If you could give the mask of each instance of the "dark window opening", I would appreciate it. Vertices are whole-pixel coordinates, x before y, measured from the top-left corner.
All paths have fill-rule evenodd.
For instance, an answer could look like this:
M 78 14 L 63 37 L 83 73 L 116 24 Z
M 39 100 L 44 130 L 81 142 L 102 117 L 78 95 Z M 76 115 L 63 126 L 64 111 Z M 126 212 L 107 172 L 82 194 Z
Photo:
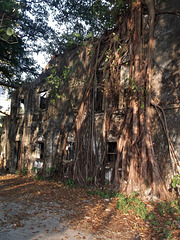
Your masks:
M 41 159 L 43 159 L 44 155 L 44 143 L 42 142 L 40 143 L 39 144 L 40 158 Z
M 107 149 L 107 161 L 110 162 L 115 162 L 116 161 L 117 153 L 117 143 L 115 142 L 108 142 Z
M 103 109 L 103 90 L 98 88 L 96 89 L 95 90 L 95 112 L 101 112 Z
M 108 107 L 110 108 L 114 108 L 112 109 L 117 110 L 119 107 L 119 94 L 118 96 L 115 92 L 111 98 L 110 98 L 108 102 Z
M 40 93 L 40 109 L 46 109 L 47 101 L 47 92 L 44 92 Z
M 117 143 L 115 142 L 108 142 L 108 153 L 115 153 L 116 154 L 117 147 Z
M 74 159 L 75 151 L 75 143 L 73 142 L 68 142 L 66 145 L 66 160 L 73 160 Z

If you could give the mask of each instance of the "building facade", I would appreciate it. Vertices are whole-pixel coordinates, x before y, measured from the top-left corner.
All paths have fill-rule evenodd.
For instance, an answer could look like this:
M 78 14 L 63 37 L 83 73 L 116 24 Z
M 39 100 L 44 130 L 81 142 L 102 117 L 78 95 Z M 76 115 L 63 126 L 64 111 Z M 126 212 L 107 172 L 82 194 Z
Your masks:
M 117 139 L 120 126 L 127 110 L 126 101 L 128 97 L 130 60 L 126 50 L 131 48 L 126 35 L 123 36 L 122 47 L 115 52 L 108 52 L 111 42 L 107 43 L 107 37 L 105 34 L 97 47 L 99 60 L 93 66 L 93 48 L 97 41 L 86 43 L 86 46 L 77 47 L 52 58 L 39 78 L 33 83 L 24 86 L 13 93 L 11 104 L 11 115 L 5 118 L 3 132 L 1 138 L 2 154 L 5 164 L 11 171 L 21 170 L 26 167 L 30 174 L 35 169 L 47 173 L 49 169 L 59 172 L 62 178 L 74 178 L 82 184 L 92 180 L 97 183 L 99 175 L 109 182 L 113 182 L 115 165 L 117 157 Z M 174 159 L 176 159 L 176 174 L 179 170 L 180 154 L 180 86 L 179 76 L 180 68 L 179 53 L 180 49 L 179 18 L 174 14 L 163 14 L 158 16 L 155 29 L 155 36 L 156 44 L 153 58 L 154 72 L 152 84 L 152 120 L 153 142 L 156 156 L 160 166 L 163 178 L 169 183 L 174 170 Z M 105 66 L 106 62 L 114 55 L 114 62 L 117 58 L 116 53 L 120 60 L 119 67 L 112 67 L 118 76 L 118 83 L 112 78 L 112 69 Z M 144 29 L 144 53 L 146 50 L 146 32 L 148 28 L 146 24 L 146 12 L 143 19 Z M 165 12 L 167 8 L 172 10 L 170 3 L 161 1 L 161 10 Z M 115 31 L 110 33 L 115 39 L 119 33 Z M 119 166 L 119 174 L 121 177 L 122 166 L 120 161 Z M 100 58 L 103 51 L 105 57 Z

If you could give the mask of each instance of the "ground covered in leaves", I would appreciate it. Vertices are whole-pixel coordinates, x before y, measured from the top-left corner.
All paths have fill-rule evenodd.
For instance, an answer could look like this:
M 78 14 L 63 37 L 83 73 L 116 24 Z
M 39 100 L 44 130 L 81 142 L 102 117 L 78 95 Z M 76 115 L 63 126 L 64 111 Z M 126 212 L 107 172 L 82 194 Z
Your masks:
M 34 240 L 39 239 L 56 239 L 60 240 L 67 239 L 99 239 L 103 240 L 112 239 L 172 239 L 180 239 L 179 205 L 178 200 L 170 203 L 165 201 L 161 202 L 149 201 L 142 201 L 135 196 L 128 198 L 123 195 L 115 196 L 107 192 L 88 188 L 86 189 L 75 186 L 71 182 L 64 184 L 56 182 L 42 181 L 16 175 L 0 175 L 0 239 L 19 239 L 30 239 Z

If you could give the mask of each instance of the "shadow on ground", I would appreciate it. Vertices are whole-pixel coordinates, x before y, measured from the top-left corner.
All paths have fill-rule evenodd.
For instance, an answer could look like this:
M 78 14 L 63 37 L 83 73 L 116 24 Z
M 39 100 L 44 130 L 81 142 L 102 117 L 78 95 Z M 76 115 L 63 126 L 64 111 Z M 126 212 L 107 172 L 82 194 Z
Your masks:
M 87 190 L 80 188 L 69 188 L 60 183 L 44 181 L 39 181 L 32 179 L 9 174 L 9 175 L 0 176 L 0 239 L 12 240 L 19 239 L 27 240 L 46 239 L 57 240 L 70 239 L 99 239 L 103 240 L 114 239 L 112 240 L 121 239 L 125 240 L 128 239 L 162 239 L 163 233 L 159 232 L 156 232 L 156 225 L 154 228 L 138 217 L 132 214 L 125 214 L 117 210 L 117 199 L 101 199 L 97 196 L 87 195 Z

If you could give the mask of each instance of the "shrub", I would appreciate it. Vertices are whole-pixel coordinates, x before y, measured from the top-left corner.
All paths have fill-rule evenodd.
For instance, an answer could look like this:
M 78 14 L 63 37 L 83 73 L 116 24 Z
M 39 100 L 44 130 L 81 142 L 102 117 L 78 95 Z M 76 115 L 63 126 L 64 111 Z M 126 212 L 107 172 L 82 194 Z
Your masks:
M 146 205 L 138 198 L 138 195 L 135 191 L 131 196 L 127 196 L 121 193 L 118 198 L 119 198 L 117 204 L 118 209 L 122 210 L 125 212 L 123 213 L 128 213 L 128 212 L 133 210 L 135 214 L 136 214 L 142 218 L 140 219 L 146 219 L 148 215 L 148 209 Z

